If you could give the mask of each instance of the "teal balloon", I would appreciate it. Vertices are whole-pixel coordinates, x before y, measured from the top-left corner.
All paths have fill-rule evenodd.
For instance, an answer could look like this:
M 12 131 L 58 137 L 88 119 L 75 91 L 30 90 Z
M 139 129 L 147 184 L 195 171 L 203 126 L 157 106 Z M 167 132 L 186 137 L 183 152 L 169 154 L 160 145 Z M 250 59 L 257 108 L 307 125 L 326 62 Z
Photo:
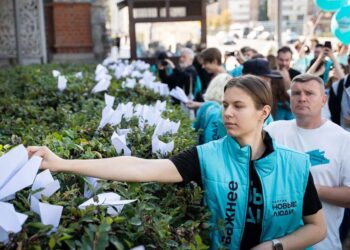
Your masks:
M 341 7 L 347 4 L 348 2 L 348 0 L 315 0 L 316 5 L 321 9 L 325 11 L 335 11 Z
M 350 44 L 350 5 L 349 5 L 341 7 L 334 15 L 333 15 L 331 23 L 331 30 L 334 36 L 339 39 L 342 43 L 346 45 Z

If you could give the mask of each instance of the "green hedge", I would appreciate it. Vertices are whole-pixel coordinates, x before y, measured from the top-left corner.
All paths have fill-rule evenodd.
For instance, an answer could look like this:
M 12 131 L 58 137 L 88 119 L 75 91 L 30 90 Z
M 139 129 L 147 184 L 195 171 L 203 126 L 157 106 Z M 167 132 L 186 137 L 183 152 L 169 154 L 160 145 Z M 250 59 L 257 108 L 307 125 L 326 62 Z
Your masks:
M 0 244 L 0 248 L 45 249 L 129 249 L 138 245 L 143 245 L 148 249 L 208 249 L 208 212 L 202 205 L 202 190 L 194 184 L 184 186 L 150 183 L 129 183 L 106 181 L 100 181 L 100 188 L 96 193 L 110 191 L 118 193 L 125 199 L 138 199 L 138 201 L 126 206 L 118 216 L 112 217 L 107 214 L 105 207 L 89 207 L 85 210 L 79 210 L 77 206 L 86 200 L 83 196 L 85 177 L 68 174 L 55 174 L 61 185 L 60 191 L 43 201 L 53 204 L 64 206 L 62 217 L 57 232 L 47 235 L 52 227 L 41 224 L 39 216 L 32 212 L 27 198 L 30 192 L 29 188 L 20 191 L 12 201 L 17 211 L 29 215 L 20 233 L 11 235 L 9 244 L 4 245 Z M 0 71 L 0 155 L 19 144 L 30 145 L 46 145 L 60 156 L 69 159 L 86 159 L 112 157 L 117 155 L 110 141 L 111 135 L 116 128 L 133 128 L 133 132 L 127 136 L 131 146 L 132 155 L 145 158 L 156 158 L 151 149 L 151 139 L 155 126 L 146 126 L 143 133 L 137 127 L 138 122 L 135 117 L 128 122 L 124 120 L 115 127 L 108 126 L 96 133 L 104 104 L 103 93 L 91 94 L 91 89 L 95 85 L 94 72 L 96 65 L 45 65 L 37 66 L 18 67 Z M 167 98 L 167 111 L 163 113 L 163 117 L 175 121 L 182 120 L 178 134 L 161 136 L 163 141 L 176 140 L 173 155 L 196 144 L 197 134 L 192 130 L 190 121 L 179 107 L 171 105 Z M 143 104 L 151 104 L 164 98 L 146 89 L 139 87 L 133 90 L 121 88 L 121 82 L 113 78 L 108 94 L 116 97 L 116 103 L 130 101 Z M 67 88 L 62 94 L 57 91 L 57 79 L 52 76 L 52 69 L 58 69 L 68 80 Z M 73 74 L 82 70 L 84 79 L 76 79 Z

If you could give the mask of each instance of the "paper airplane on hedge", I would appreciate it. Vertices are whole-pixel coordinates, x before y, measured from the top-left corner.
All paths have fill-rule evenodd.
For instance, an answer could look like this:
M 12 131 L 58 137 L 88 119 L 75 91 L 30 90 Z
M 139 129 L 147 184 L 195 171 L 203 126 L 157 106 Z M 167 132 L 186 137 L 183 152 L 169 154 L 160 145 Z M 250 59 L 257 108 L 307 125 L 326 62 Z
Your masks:
M 114 114 L 117 116 L 121 115 L 122 116 L 128 121 L 132 118 L 134 114 L 133 109 L 134 111 L 133 103 L 131 102 L 129 102 L 125 104 L 123 103 L 119 103 L 116 110 L 116 113 L 120 113 L 117 115 L 118 114 Z M 118 124 L 120 122 L 119 120 Z
M 112 143 L 118 154 L 120 154 L 123 150 L 124 155 L 126 156 L 130 156 L 131 154 L 131 150 L 127 147 L 126 142 L 126 136 L 124 135 L 118 135 L 118 134 L 114 132 L 111 138 Z
M 65 88 L 66 90 L 67 84 L 67 80 L 64 76 L 60 75 L 58 77 L 58 89 L 62 92 Z
M 113 126 L 113 125 L 117 125 L 121 122 L 122 116 L 123 115 L 120 110 L 116 109 L 117 110 L 114 110 L 109 120 L 108 124 L 109 124 Z
M 157 154 L 158 158 L 164 157 L 165 156 L 169 153 L 173 151 L 174 147 L 174 141 L 168 142 L 170 143 L 165 143 L 159 140 L 158 136 L 153 136 L 152 139 L 152 153 L 153 153 Z M 159 154 L 160 152 L 160 156 Z
M 171 90 L 170 92 L 170 96 L 171 96 L 179 100 L 184 103 L 186 103 L 190 100 L 189 99 L 185 93 L 181 88 L 177 86 L 177 87 Z
M 82 72 L 78 72 L 73 75 L 78 79 L 82 79 L 83 77 L 83 73 Z
M 39 199 L 43 196 L 49 197 L 53 194 L 60 188 L 60 184 L 58 180 L 54 180 L 49 170 L 48 169 L 44 171 L 37 175 L 31 188 L 33 191 L 41 189 L 43 190 L 37 192 L 32 195 L 38 199 Z
M 133 72 L 132 70 L 131 77 L 136 78 L 142 78 L 143 76 L 143 74 L 138 70 L 134 70 Z
M 34 156 L 28 161 L 28 153 L 23 145 L 19 145 L 1 157 L 0 158 L 0 200 L 3 200 L 8 197 L 15 194 L 18 191 L 32 184 L 34 180 L 41 163 L 42 157 Z
M 108 69 L 104 66 L 100 64 L 98 64 L 95 70 L 95 74 L 96 76 L 100 76 L 103 75 L 108 74 Z M 95 78 L 97 82 L 99 80 Z
M 7 242 L 9 233 L 17 233 L 21 231 L 23 223 L 24 223 L 28 216 L 24 214 L 16 212 L 14 207 L 12 204 L 3 202 L 0 201 L 0 215 L 1 213 L 0 220 L 0 242 Z
M 105 101 L 106 106 L 113 107 L 114 101 L 115 101 L 115 97 L 109 95 L 105 93 L 104 95 Z
M 59 71 L 55 70 L 52 71 L 53 76 L 57 78 L 60 74 L 61 76 L 61 73 Z
M 154 135 L 163 135 L 167 133 L 176 134 L 180 126 L 180 121 L 176 122 L 173 122 L 168 119 L 166 119 L 160 118 L 160 119 L 154 131 Z
M 125 82 L 122 83 L 122 87 L 125 88 L 131 88 L 131 89 L 135 88 L 137 81 L 136 83 L 136 79 L 131 78 L 127 78 Z
M 112 116 L 114 111 L 112 107 L 108 106 L 107 106 L 103 109 L 102 113 L 102 117 L 99 125 L 98 128 L 102 128 L 109 123 L 110 120 Z
M 38 214 L 39 215 L 41 219 L 41 223 L 45 225 L 52 225 L 53 227 L 51 231 L 52 232 L 57 230 L 62 213 L 63 210 L 63 206 L 53 205 L 41 202 L 35 197 L 31 195 L 30 201 L 31 199 L 31 210 Z
M 166 101 L 160 102 L 162 101 L 158 100 L 157 101 L 155 105 L 155 107 L 158 111 L 162 112 L 166 110 Z
M 156 92 L 160 94 L 162 96 L 168 96 L 170 93 L 168 85 L 169 84 L 161 83 L 157 86 L 157 90 Z
M 94 87 L 92 90 L 92 93 L 96 93 L 100 92 L 105 91 L 109 88 L 111 81 L 111 77 L 108 75 L 105 76 L 100 80 L 99 81 Z
M 80 205 L 79 206 L 80 209 L 84 209 L 88 206 L 90 205 L 99 206 L 108 206 L 107 213 L 111 215 L 115 215 L 119 214 L 122 210 L 124 206 L 124 205 L 129 204 L 137 200 L 121 200 L 121 199 L 120 195 L 110 192 L 106 192 L 108 193 L 97 194 L 98 201 L 94 201 L 94 199 L 92 198 L 86 201 Z
M 125 135 L 127 138 L 127 135 L 131 132 L 131 128 L 125 129 L 121 129 L 117 128 L 117 134 L 120 135 Z

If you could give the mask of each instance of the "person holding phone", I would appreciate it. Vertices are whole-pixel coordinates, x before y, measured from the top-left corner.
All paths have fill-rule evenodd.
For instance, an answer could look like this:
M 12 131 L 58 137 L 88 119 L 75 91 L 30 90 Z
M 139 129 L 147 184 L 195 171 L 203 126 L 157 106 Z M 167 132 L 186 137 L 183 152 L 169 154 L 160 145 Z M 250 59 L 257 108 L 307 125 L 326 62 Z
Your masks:
M 320 44 L 316 45 L 315 52 L 314 51 L 315 57 L 311 62 L 308 71 L 307 69 L 307 73 L 316 75 L 321 77 L 325 83 L 328 82 L 329 74 L 332 67 L 334 68 L 334 72 L 337 77 L 341 78 L 345 75 L 344 74 L 341 67 L 336 58 L 332 50 L 332 46 L 330 41 L 326 41 L 324 45 Z M 326 58 L 327 57 L 331 60 L 327 60 Z
M 267 133 L 263 131 L 263 125 L 270 113 L 272 104 L 272 94 L 268 84 L 256 76 L 248 75 L 232 79 L 225 85 L 223 103 L 223 119 L 228 135 L 219 140 L 210 142 L 185 151 L 169 159 L 145 159 L 124 156 L 106 159 L 88 160 L 64 160 L 45 147 L 28 147 L 29 156 L 37 155 L 43 158 L 41 168 L 57 172 L 65 172 L 111 180 L 134 182 L 151 182 L 174 183 L 195 181 L 203 187 L 205 204 L 211 212 L 211 249 L 228 249 L 232 250 L 241 249 L 266 250 L 303 249 L 322 240 L 326 234 L 326 227 L 320 202 L 309 170 L 310 164 L 309 157 L 305 154 L 282 147 L 275 143 Z

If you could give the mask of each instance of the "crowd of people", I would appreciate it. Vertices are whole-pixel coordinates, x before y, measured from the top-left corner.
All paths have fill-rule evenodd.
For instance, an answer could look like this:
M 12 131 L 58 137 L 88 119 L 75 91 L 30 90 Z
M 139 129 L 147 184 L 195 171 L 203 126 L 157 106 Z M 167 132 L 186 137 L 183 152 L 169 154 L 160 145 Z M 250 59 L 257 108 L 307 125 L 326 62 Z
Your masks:
M 43 157 L 42 168 L 60 172 L 67 172 L 117 181 L 180 183 L 196 182 L 204 190 L 204 203 L 211 212 L 211 249 L 304 249 L 309 247 L 322 250 L 341 249 L 349 229 L 350 187 L 350 162 L 348 153 L 350 146 L 350 59 L 347 46 L 341 45 L 334 52 L 329 42 L 321 44 L 314 38 L 310 47 L 298 42 L 293 49 L 286 46 L 280 48 L 276 55 L 261 56 L 254 48 L 246 47 L 223 56 L 218 48 L 208 48 L 196 54 L 190 48 L 183 49 L 177 65 L 161 54 L 158 59 L 157 71 L 159 78 L 171 88 L 181 87 L 191 99 L 186 105 L 187 109 L 195 110 L 196 116 L 193 125 L 200 133 L 198 145 L 168 159 L 142 159 L 134 157 L 119 157 L 95 160 L 66 160 L 57 156 L 46 147 L 28 147 L 29 154 Z M 226 70 L 225 61 L 228 56 L 234 56 L 239 64 L 232 70 Z

